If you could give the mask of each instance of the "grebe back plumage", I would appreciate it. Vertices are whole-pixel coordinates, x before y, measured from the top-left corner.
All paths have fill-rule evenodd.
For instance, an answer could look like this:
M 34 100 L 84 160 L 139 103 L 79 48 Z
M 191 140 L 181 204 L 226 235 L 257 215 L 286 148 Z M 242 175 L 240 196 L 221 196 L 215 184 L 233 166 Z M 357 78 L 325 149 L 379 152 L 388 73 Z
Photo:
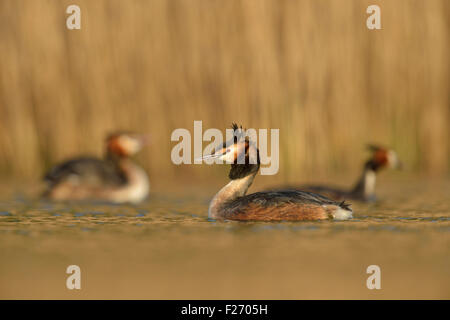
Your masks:
M 247 221 L 289 221 L 335 219 L 343 220 L 352 218 L 352 211 L 347 203 L 335 201 L 314 193 L 292 190 L 284 190 L 272 192 L 258 192 L 246 196 L 247 190 L 251 185 L 260 167 L 259 151 L 251 140 L 245 137 L 244 130 L 233 123 L 234 134 L 234 142 L 225 144 L 210 155 L 203 157 L 203 159 L 220 159 L 232 164 L 229 176 L 231 181 L 216 194 L 211 201 L 208 214 L 209 218 Z M 245 162 L 237 161 L 244 158 Z
M 91 199 L 102 200 L 119 203 L 128 202 L 134 203 L 139 202 L 146 198 L 149 192 L 149 184 L 147 175 L 144 170 L 135 164 L 130 157 L 140 151 L 143 144 L 144 136 L 126 132 L 118 132 L 108 136 L 106 140 L 106 154 L 104 159 L 100 159 L 92 157 L 80 157 L 72 159 L 55 166 L 45 175 L 44 179 L 48 183 L 48 187 L 43 196 L 53 200 L 86 200 Z

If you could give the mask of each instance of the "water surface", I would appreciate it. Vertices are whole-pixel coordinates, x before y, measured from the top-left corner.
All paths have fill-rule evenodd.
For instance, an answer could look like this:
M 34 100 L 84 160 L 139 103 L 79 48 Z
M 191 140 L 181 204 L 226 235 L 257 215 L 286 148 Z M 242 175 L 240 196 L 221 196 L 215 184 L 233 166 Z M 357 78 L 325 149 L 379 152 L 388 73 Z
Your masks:
M 450 298 L 450 182 L 426 183 L 418 179 L 413 183 L 392 183 L 379 192 L 380 203 L 375 205 L 353 204 L 355 218 L 350 221 L 288 222 L 267 223 L 255 222 L 220 222 L 207 220 L 207 206 L 214 189 L 209 188 L 192 196 L 168 193 L 153 193 L 149 200 L 139 205 L 113 205 L 102 203 L 54 203 L 41 201 L 15 194 L 0 200 L 0 298 L 151 299 L 220 299 L 225 298 L 246 299 L 296 299 L 437 298 Z M 66 267 L 73 264 L 80 266 L 82 274 L 82 289 L 70 291 L 66 287 Z M 370 265 L 379 265 L 382 273 L 381 290 L 368 290 L 366 286 L 366 268 Z

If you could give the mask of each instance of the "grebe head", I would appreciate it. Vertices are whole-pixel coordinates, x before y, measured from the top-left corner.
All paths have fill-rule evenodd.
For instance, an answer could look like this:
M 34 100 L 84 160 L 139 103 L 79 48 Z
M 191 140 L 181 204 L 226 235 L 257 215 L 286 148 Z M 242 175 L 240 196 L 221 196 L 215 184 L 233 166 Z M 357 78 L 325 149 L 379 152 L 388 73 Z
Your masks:
M 219 146 L 211 154 L 202 157 L 203 160 L 214 159 L 218 159 L 232 165 L 229 175 L 229 178 L 233 180 L 242 178 L 258 171 L 260 164 L 259 151 L 254 142 L 246 135 L 246 131 L 240 126 L 239 128 L 237 124 L 233 123 L 232 125 L 233 133 L 233 138 Z
M 132 156 L 139 152 L 142 148 L 146 141 L 146 136 L 129 132 L 116 132 L 109 135 L 106 140 L 106 148 L 108 154 L 116 156 L 120 158 L 124 158 Z
M 369 145 L 368 147 L 371 152 L 372 150 L 372 155 L 368 162 L 372 165 L 375 170 L 387 167 L 387 168 L 400 169 L 402 168 L 402 164 L 399 160 L 397 154 L 394 150 L 385 148 L 377 145 Z

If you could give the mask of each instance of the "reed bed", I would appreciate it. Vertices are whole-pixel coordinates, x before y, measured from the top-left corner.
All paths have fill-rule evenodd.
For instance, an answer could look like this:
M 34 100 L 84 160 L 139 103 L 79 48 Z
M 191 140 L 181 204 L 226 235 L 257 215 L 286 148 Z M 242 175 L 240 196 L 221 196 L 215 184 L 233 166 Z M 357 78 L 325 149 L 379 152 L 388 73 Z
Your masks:
M 153 144 L 139 155 L 139 161 L 155 179 L 194 175 L 200 180 L 211 174 L 211 170 L 200 170 L 198 166 L 174 166 L 170 160 L 170 152 L 175 143 L 170 141 L 171 132 L 178 127 L 193 130 L 193 120 L 203 120 L 203 128 L 226 128 L 234 121 L 253 128 L 280 128 L 280 177 L 286 180 L 306 179 L 315 176 L 357 170 L 366 154 L 363 146 L 371 141 L 394 147 L 410 170 L 430 174 L 448 174 L 449 170 L 449 21 L 450 3 L 446 0 L 398 0 L 394 1 L 336 0 L 129 0 L 63 1 L 47 0 L 1 0 L 0 5 L 0 176 L 18 179 L 37 179 L 51 164 L 77 154 L 101 154 L 105 134 L 113 130 L 125 129 L 151 133 Z M 71 4 L 79 4 L 82 14 L 81 30 L 67 30 L 65 8 Z M 381 8 L 382 30 L 367 30 L 366 25 L 366 7 L 377 3 Z

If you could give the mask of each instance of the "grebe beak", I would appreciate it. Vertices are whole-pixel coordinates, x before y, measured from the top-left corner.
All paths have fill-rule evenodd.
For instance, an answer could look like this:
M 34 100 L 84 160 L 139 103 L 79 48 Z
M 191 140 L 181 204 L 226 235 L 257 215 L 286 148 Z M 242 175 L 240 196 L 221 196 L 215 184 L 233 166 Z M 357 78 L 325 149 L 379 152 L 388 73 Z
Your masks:
M 152 143 L 151 134 L 149 133 L 147 134 L 137 134 L 136 133 L 135 138 L 138 139 L 142 146 L 146 146 L 151 144 Z
M 388 153 L 388 161 L 389 165 L 391 168 L 400 170 L 403 168 L 403 164 L 402 163 L 398 158 L 397 153 L 391 150 Z
M 208 155 L 204 155 L 201 157 L 194 159 L 194 161 L 199 162 L 203 161 L 201 160 L 207 160 L 220 159 L 225 159 L 226 156 L 233 151 L 233 146 L 226 148 L 219 148 L 214 151 L 214 153 Z
M 219 158 L 223 156 L 224 155 L 219 153 L 217 154 L 205 155 L 201 157 L 195 158 L 194 161 L 200 161 L 204 160 L 215 159 Z

